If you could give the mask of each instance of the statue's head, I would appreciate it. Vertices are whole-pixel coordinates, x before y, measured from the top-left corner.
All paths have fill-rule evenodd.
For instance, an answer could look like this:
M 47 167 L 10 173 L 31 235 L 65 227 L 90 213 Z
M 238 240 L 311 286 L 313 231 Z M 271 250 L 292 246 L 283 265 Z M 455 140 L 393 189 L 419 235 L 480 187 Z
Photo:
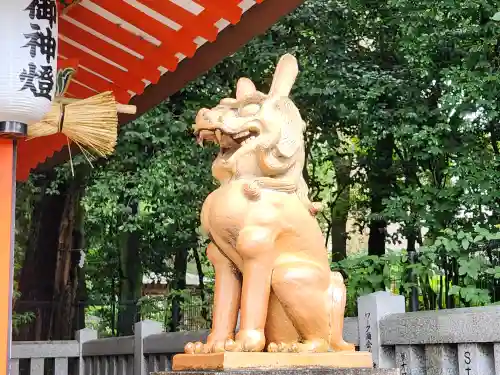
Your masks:
M 298 73 L 297 60 L 291 55 L 287 54 L 282 57 L 277 66 L 269 93 L 265 94 L 257 90 L 252 81 L 246 78 L 242 78 L 237 82 L 236 98 L 223 98 L 216 107 L 209 109 L 201 109 L 196 118 L 194 130 L 199 143 L 212 142 L 219 145 L 220 150 L 213 166 L 213 175 L 222 182 L 235 177 L 248 175 L 265 176 L 270 177 L 284 175 L 295 165 L 301 173 L 303 165 L 304 154 L 303 135 L 305 125 L 296 106 L 288 97 Z

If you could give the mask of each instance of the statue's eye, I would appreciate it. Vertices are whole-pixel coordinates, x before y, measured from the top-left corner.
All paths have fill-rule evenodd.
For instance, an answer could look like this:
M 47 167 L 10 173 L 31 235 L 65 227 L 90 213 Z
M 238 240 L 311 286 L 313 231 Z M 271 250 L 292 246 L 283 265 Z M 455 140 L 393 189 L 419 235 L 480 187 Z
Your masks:
M 260 110 L 260 105 L 256 104 L 247 104 L 240 109 L 239 114 L 239 115 L 243 117 L 256 115 Z
M 229 109 L 229 110 L 224 111 L 222 115 L 221 116 L 221 120 L 223 123 L 226 119 L 226 121 L 235 117 L 237 117 L 238 113 L 237 110 L 233 109 Z

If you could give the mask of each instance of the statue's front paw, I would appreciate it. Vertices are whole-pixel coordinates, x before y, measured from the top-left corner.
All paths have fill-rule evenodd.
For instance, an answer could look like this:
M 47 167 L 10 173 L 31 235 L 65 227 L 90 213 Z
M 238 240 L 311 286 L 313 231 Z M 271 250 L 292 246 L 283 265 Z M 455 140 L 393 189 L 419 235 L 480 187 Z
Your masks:
M 240 330 L 236 336 L 234 341 L 230 340 L 230 345 L 226 345 L 226 350 L 230 351 L 241 352 L 261 352 L 265 347 L 266 339 L 263 331 L 259 330 Z
M 185 345 L 184 350 L 185 354 L 203 354 L 223 352 L 229 349 L 225 347 L 230 347 L 234 344 L 233 340 L 229 338 L 224 340 L 210 339 L 210 336 L 207 340 L 207 343 L 203 344 L 202 342 L 190 342 Z
M 294 341 L 292 342 L 282 342 L 278 344 L 273 342 L 269 343 L 267 347 L 267 351 L 275 353 L 279 352 L 292 353 L 296 353 L 300 351 L 299 343 Z
M 312 216 L 316 216 L 323 208 L 323 204 L 320 202 L 312 202 L 309 207 L 309 211 Z
M 354 344 L 348 343 L 343 340 L 340 340 L 342 341 L 332 343 L 332 349 L 336 351 L 355 351 L 355 347 Z

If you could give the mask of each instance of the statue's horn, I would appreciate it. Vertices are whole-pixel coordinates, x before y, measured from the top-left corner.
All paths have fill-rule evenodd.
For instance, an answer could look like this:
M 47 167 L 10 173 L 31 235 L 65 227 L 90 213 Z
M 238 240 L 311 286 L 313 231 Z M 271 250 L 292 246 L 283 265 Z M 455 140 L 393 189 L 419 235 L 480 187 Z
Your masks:
M 293 55 L 289 54 L 284 54 L 280 59 L 277 65 L 269 93 L 270 96 L 288 96 L 292 88 L 296 78 L 298 74 L 298 64 L 296 59 Z
M 239 79 L 237 83 L 236 98 L 237 100 L 241 100 L 247 96 L 254 94 L 256 92 L 256 88 L 254 84 L 250 79 L 244 77 Z

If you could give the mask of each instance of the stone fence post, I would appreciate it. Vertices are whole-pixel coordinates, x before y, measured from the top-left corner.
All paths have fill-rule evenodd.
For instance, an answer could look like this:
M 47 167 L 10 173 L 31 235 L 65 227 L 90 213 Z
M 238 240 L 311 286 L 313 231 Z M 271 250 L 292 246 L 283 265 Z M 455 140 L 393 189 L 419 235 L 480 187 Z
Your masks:
M 369 351 L 373 354 L 374 367 L 381 368 L 397 368 L 394 349 L 386 348 L 381 346 L 379 323 L 386 315 L 405 312 L 405 300 L 404 296 L 396 295 L 384 291 L 380 291 L 368 295 L 359 297 L 358 300 L 358 314 L 360 351 Z
M 150 335 L 157 334 L 163 332 L 163 328 L 161 323 L 149 320 L 145 320 L 136 323 L 134 327 L 134 375 L 148 375 L 147 361 L 144 354 L 144 339 Z
M 83 354 L 83 343 L 90 341 L 95 340 L 99 337 L 97 331 L 87 328 L 85 328 L 76 332 L 76 339 L 78 342 L 79 349 L 78 372 L 79 375 L 85 375 L 85 360 Z

